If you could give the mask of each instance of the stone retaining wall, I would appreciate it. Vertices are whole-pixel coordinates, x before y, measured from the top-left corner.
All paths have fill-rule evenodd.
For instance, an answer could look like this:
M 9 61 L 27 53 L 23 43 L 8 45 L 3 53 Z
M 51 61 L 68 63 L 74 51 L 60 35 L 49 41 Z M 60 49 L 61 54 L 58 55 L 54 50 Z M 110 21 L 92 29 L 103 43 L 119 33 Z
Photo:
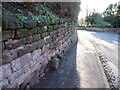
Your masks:
M 5 88 L 24 88 L 27 84 L 32 85 L 36 82 L 47 66 L 48 62 L 52 59 L 50 58 L 53 57 L 56 55 L 58 55 L 62 57 L 72 43 L 76 42 L 77 38 L 75 23 L 71 22 L 61 23 L 55 25 L 39 26 L 39 24 L 37 23 L 33 23 L 33 21 L 26 23 L 19 24 L 19 22 L 12 22 L 16 24 L 16 28 L 12 28 L 14 24 L 10 23 L 6 24 L 8 23 L 4 22 L 5 25 L 2 31 L 2 33 L 3 37 L 1 42 L 2 46 L 2 62 L 0 68 L 0 89 Z M 17 26 L 18 27 L 20 28 L 17 29 Z M 29 24 L 32 23 L 34 24 Z
M 96 31 L 100 31 L 111 32 L 115 32 L 120 33 L 120 28 L 99 28 L 89 27 L 83 28 L 85 27 L 78 27 L 78 29 L 85 30 Z

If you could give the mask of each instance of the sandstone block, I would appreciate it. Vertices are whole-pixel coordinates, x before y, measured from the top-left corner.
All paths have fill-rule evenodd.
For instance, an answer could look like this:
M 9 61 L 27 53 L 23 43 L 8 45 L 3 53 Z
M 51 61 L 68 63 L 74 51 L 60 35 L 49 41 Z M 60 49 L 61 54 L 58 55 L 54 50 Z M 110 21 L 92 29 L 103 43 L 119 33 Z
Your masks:
M 38 33 L 42 34 L 44 31 L 44 27 L 39 27 L 38 29 Z
M 32 45 L 31 50 L 33 51 L 37 49 L 39 44 L 37 43 L 39 42 L 35 42 L 30 45 Z
M 30 71 L 30 66 L 28 62 L 26 65 L 22 67 L 22 70 L 25 72 L 23 73 L 28 73 L 26 72 Z
M 27 39 L 26 42 L 27 40 L 27 44 L 29 44 L 33 42 L 33 36 L 29 36 L 25 39 Z
M 27 74 L 25 74 L 21 75 L 21 76 L 17 78 L 17 83 L 19 86 L 22 82 L 23 84 L 24 79 L 25 81 L 26 75 Z
M 12 60 L 13 56 L 12 58 L 12 54 L 9 50 L 9 52 L 4 52 L 2 55 L 2 64 L 4 64 L 8 63 Z
M 22 66 L 21 65 L 19 57 L 18 59 L 12 61 L 11 63 L 13 72 L 15 72 L 19 70 Z
M 49 44 L 47 45 L 42 47 L 42 49 L 41 53 L 43 54 L 47 52 L 48 51 L 49 51 L 50 44 L 49 46 Z
M 15 38 L 17 38 L 26 37 L 28 34 L 28 30 L 26 29 L 18 29 L 20 30 L 16 30 L 15 33 Z
M 35 28 L 37 25 L 37 21 L 29 20 L 28 21 L 24 21 L 25 28 L 31 29 L 29 28 Z
M 34 65 L 35 66 L 31 68 L 31 72 L 35 72 L 33 71 L 37 70 L 37 68 L 41 65 L 38 63 Z
M 18 59 L 20 59 L 20 61 L 21 65 L 24 66 L 29 63 L 32 59 L 31 53 L 27 53 L 29 54 L 26 54 Z
M 46 39 L 46 44 L 50 44 L 52 41 L 52 37 Z
M 26 78 L 21 85 L 20 89 L 21 88 L 25 88 L 25 86 L 29 83 L 32 78 L 33 78 L 34 74 L 32 73 L 31 75 L 26 77 Z
M 6 40 L 14 38 L 14 30 L 2 30 L 2 40 Z
M 26 38 L 21 38 L 20 41 L 21 45 L 25 45 L 27 41 Z
M 38 48 L 42 48 L 43 47 L 45 43 L 44 39 L 40 39 L 42 40 L 38 41 Z
M 8 79 L 4 79 L 3 81 L 0 81 L 0 90 L 1 90 L 8 87 L 9 84 Z
M 37 62 L 35 61 L 37 60 L 34 60 L 29 62 L 30 66 L 31 69 Z
M 10 83 L 10 85 L 17 83 L 17 78 L 19 77 L 19 73 L 17 72 L 15 72 L 11 74 L 8 78 L 8 79 Z
M 36 60 L 39 55 L 40 57 L 41 53 L 41 49 L 39 49 L 32 52 L 33 61 L 34 60 Z
M 33 41 L 38 41 L 40 38 L 40 34 L 35 34 L 33 37 Z
M 24 54 L 25 50 L 25 47 L 21 46 L 22 47 L 17 48 L 18 53 L 18 57 L 20 57 L 24 55 L 25 53 Z
M 41 62 L 44 58 L 43 59 L 43 55 L 42 55 L 38 57 L 36 61 L 41 64 Z
M 14 17 L 8 16 L 3 15 L 2 20 L 2 28 L 5 29 L 16 29 L 23 28 L 23 24 L 22 20 L 19 19 Z
M 11 75 L 12 74 L 11 65 L 12 64 L 6 64 L 2 66 L 2 71 L 3 79 Z
M 6 42 L 5 43 L 5 49 L 9 50 L 10 49 L 14 49 L 20 46 L 20 41 L 18 40 L 12 40 L 14 41 L 10 40 Z

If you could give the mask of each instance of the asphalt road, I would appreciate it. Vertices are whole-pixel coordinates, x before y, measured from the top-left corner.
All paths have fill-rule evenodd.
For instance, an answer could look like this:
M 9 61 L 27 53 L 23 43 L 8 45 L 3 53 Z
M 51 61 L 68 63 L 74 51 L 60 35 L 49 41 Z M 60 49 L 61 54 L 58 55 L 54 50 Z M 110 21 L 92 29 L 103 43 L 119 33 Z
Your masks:
M 109 88 L 108 82 L 106 77 L 102 66 L 97 53 L 94 46 L 96 46 L 96 47 L 100 53 L 102 53 L 109 61 L 112 68 L 116 74 L 117 77 L 118 73 L 118 35 L 114 33 L 102 32 L 86 31 L 82 30 L 78 30 L 78 40 L 77 44 L 74 45 L 70 48 L 72 49 L 68 51 L 63 59 L 60 63 L 60 64 L 57 70 L 49 71 L 41 78 L 40 77 L 39 83 L 33 86 L 32 88 Z
M 118 67 L 118 63 L 119 57 L 118 59 L 119 55 L 118 57 L 119 53 L 119 51 L 120 39 L 119 41 L 120 34 L 115 33 L 111 32 L 107 32 L 91 31 L 86 31 L 78 30 L 78 36 L 79 38 L 83 38 L 90 41 L 92 45 L 93 43 L 94 47 L 95 45 L 99 53 L 103 54 L 103 56 L 107 59 L 110 66 L 114 73 L 118 82 L 118 79 L 120 84 L 120 78 L 118 73 L 119 71 L 117 70 L 120 70 L 120 67 Z

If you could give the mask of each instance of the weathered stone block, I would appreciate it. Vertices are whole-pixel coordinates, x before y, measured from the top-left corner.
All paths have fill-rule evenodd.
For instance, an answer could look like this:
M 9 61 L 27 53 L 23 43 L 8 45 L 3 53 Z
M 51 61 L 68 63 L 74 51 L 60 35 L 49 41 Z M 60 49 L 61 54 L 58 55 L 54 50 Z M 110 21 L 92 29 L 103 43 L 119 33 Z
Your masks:
M 12 60 L 16 59 L 18 56 L 18 50 L 16 49 L 14 49 L 10 51 L 12 54 Z
M 2 39 L 3 41 L 6 40 L 14 38 L 14 30 L 2 30 Z
M 43 54 L 49 50 L 50 45 L 49 44 L 47 45 L 42 47 L 42 49 L 41 53 Z
M 54 43 L 50 43 L 50 49 L 53 49 L 54 45 Z
M 23 28 L 23 21 L 14 17 L 8 16 L 3 15 L 2 20 L 2 28 L 5 29 L 16 29 Z
M 31 29 L 29 28 L 35 28 L 37 25 L 37 21 L 29 20 L 28 21 L 24 21 L 25 28 Z
M 39 63 L 35 64 L 31 69 L 31 72 L 35 72 L 33 71 L 37 70 L 37 68 L 41 65 Z
M 10 85 L 11 85 L 18 82 L 16 82 L 16 81 L 19 76 L 18 72 L 13 72 L 15 73 L 11 73 L 13 74 L 9 76 L 8 79 L 10 83 Z
M 33 51 L 37 49 L 39 44 L 37 43 L 39 42 L 35 42 L 30 45 L 32 45 L 31 50 Z
M 28 29 L 28 35 L 32 35 L 30 36 L 34 35 L 34 29 Z
M 15 59 L 17 60 L 13 60 L 11 63 L 13 72 L 15 72 L 19 70 L 22 66 L 21 67 L 20 59 Z
M 31 44 L 27 44 L 25 47 L 25 51 L 26 49 L 25 53 L 29 53 L 32 52 L 32 45 Z
M 34 28 L 33 29 L 33 34 L 37 34 L 38 32 L 38 27 Z
M 13 81 L 15 82 L 11 85 L 12 84 L 8 85 L 7 89 L 8 88 L 11 88 L 14 90 L 17 88 L 18 88 L 17 82 Z M 15 89 L 13 89 L 13 88 L 14 88 Z
M 41 71 L 45 69 L 47 67 L 48 61 L 49 60 L 43 59 L 41 62 Z
M 9 84 L 8 79 L 4 79 L 4 80 L 0 82 L 0 90 L 1 90 L 8 87 Z
M 19 88 L 25 88 L 26 85 L 29 84 L 30 80 L 33 78 L 34 74 L 32 73 L 31 75 L 26 77 L 26 78 L 23 82 L 22 84 L 21 82 L 21 87 Z
M 53 36 L 54 35 L 54 31 L 50 32 L 50 35 Z
M 21 38 L 20 41 L 21 45 L 25 45 L 27 41 L 26 38 Z
M 50 44 L 52 41 L 52 37 L 50 37 L 46 39 L 46 44 Z
M 24 66 L 23 65 L 22 70 L 25 72 L 23 73 L 28 73 L 26 72 L 30 71 L 30 67 L 29 62 Z
M 36 61 L 36 60 L 33 60 L 29 62 L 30 66 L 31 69 L 37 62 Z
M 42 34 L 42 38 L 47 37 L 49 34 L 50 33 L 46 32 Z
M 38 49 L 37 51 L 38 57 L 41 56 L 41 49 Z
M 18 40 L 12 40 L 14 41 L 10 40 L 6 42 L 5 43 L 5 49 L 10 50 L 10 49 L 14 49 L 20 46 L 20 41 Z
M 53 37 L 53 41 L 55 41 L 57 37 L 55 34 Z
M 44 28 L 45 27 L 39 27 L 38 29 L 38 33 L 42 34 L 44 31 L 45 33 Z
M 12 49 L 12 44 L 11 46 L 12 39 L 11 39 L 6 42 L 4 42 L 5 49 L 8 50 Z
M 39 57 L 41 54 L 41 49 L 39 49 L 32 52 L 33 61 L 34 60 L 36 60 L 38 56 Z
M 18 57 L 19 57 L 25 54 L 25 47 L 21 46 L 22 47 L 17 48 L 18 52 Z
M 4 79 L 12 74 L 11 65 L 12 64 L 6 64 L 2 66 L 2 76 L 3 74 L 2 78 Z
M 32 56 L 33 60 L 36 60 L 38 56 L 37 51 L 38 50 L 36 50 L 32 52 Z
M 9 50 L 9 52 L 4 52 L 2 55 L 2 64 L 4 64 L 9 63 L 12 59 L 12 54 Z
M 43 55 L 42 55 L 37 58 L 37 62 L 41 63 L 41 62 L 43 59 Z
M 47 24 L 43 21 L 38 21 L 37 25 L 38 27 L 42 27 L 43 26 Z
M 38 41 L 40 38 L 40 34 L 35 34 L 33 37 L 34 42 L 35 41 Z
M 24 79 L 25 81 L 26 75 L 27 74 L 25 74 L 21 75 L 21 76 L 17 78 L 17 83 L 19 86 L 22 82 L 23 84 Z
M 21 65 L 24 66 L 29 63 L 32 59 L 31 53 L 27 53 L 29 54 L 26 54 L 18 59 L 20 59 L 20 61 Z
M 42 40 L 38 41 L 38 48 L 42 48 L 43 47 L 45 43 L 44 39 L 40 39 Z
M 47 26 L 43 26 L 44 31 L 46 32 L 47 30 Z
M 26 42 L 27 40 L 27 44 L 29 44 L 33 42 L 33 36 L 29 36 L 25 39 L 27 39 Z
M 28 30 L 26 29 L 18 29 L 20 30 L 16 30 L 15 33 L 15 38 L 19 38 L 24 37 L 28 35 Z

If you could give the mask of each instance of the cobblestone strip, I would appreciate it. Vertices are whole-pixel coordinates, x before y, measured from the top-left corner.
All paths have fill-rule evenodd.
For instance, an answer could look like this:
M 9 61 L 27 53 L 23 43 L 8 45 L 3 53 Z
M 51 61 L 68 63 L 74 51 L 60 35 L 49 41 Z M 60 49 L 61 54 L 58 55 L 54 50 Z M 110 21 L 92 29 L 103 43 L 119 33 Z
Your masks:
M 116 78 L 117 78 L 114 73 L 112 69 L 108 63 L 108 60 L 103 56 L 104 55 L 99 53 L 99 58 L 103 66 L 104 71 L 106 76 L 111 90 L 116 89 L 118 89 L 118 84 L 117 82 L 116 84 L 117 80 Z
M 108 81 L 108 83 L 110 87 L 111 90 L 117 90 L 115 89 L 119 90 L 119 88 L 117 78 L 115 75 L 115 74 L 109 64 L 107 58 L 105 58 L 103 54 L 99 52 L 97 48 L 96 49 L 96 45 L 93 44 L 95 43 L 92 43 L 95 48 L 96 51 L 101 63 L 103 67 L 104 72 Z M 91 42 L 93 42 L 92 40 Z

